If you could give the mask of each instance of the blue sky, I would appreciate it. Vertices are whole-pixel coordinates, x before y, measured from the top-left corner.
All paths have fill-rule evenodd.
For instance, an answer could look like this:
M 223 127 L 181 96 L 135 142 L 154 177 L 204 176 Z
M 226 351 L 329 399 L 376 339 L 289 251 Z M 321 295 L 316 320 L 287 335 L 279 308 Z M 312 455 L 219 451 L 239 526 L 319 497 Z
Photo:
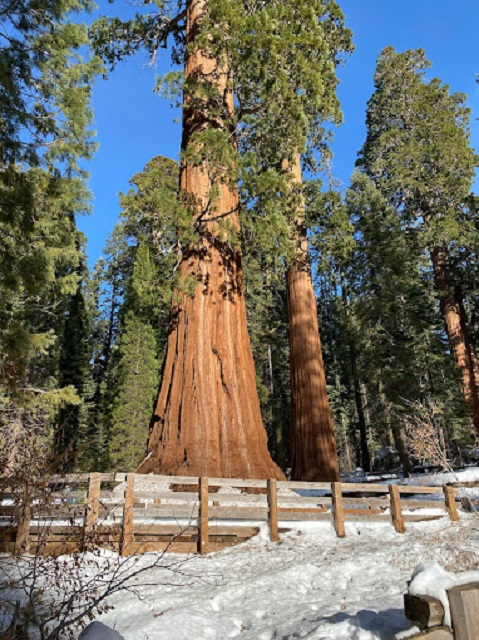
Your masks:
M 473 113 L 471 128 L 473 146 L 479 151 L 479 89 L 474 80 L 479 69 L 477 36 L 479 25 L 479 0 L 340 0 L 347 24 L 353 30 L 356 50 L 341 69 L 339 93 L 345 121 L 335 133 L 333 169 L 334 176 L 346 186 L 353 170 L 357 152 L 364 141 L 366 104 L 373 90 L 372 80 L 377 56 L 386 45 L 393 45 L 397 50 L 424 48 L 433 65 L 430 75 L 438 77 L 450 86 L 451 90 L 467 93 Z M 94 264 L 101 254 L 106 239 L 119 214 L 118 193 L 127 190 L 129 179 L 153 157 L 159 154 L 178 159 L 181 127 L 173 121 L 180 115 L 153 91 L 156 76 L 169 70 L 167 56 L 151 67 L 145 57 L 138 56 L 119 65 L 106 81 L 100 80 L 94 91 L 95 128 L 100 146 L 94 160 L 89 163 L 90 185 L 94 196 L 93 214 L 79 219 L 79 225 L 88 238 L 88 252 L 90 265 Z M 116 7 L 101 0 L 100 7 L 109 12 Z

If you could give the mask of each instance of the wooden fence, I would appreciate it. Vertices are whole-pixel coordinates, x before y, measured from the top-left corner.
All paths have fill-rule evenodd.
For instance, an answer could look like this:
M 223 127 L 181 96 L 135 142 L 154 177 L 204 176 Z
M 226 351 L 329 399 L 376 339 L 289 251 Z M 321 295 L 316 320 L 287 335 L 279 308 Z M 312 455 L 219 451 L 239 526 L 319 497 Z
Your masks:
M 19 484 L 12 480 L 4 481 L 0 491 L 0 550 L 21 553 L 41 553 L 46 555 L 72 552 L 93 546 L 107 547 L 126 555 L 155 551 L 190 552 L 208 553 L 248 539 L 258 532 L 262 522 L 268 523 L 270 540 L 274 541 L 291 528 L 293 521 L 331 521 L 338 537 L 346 536 L 345 522 L 352 521 L 390 522 L 398 533 L 404 533 L 406 523 L 440 518 L 447 514 L 453 522 L 459 518 L 456 506 L 458 490 L 447 486 L 442 487 L 353 483 L 290 482 L 271 480 L 229 479 L 127 474 L 92 473 L 54 476 L 33 485 Z

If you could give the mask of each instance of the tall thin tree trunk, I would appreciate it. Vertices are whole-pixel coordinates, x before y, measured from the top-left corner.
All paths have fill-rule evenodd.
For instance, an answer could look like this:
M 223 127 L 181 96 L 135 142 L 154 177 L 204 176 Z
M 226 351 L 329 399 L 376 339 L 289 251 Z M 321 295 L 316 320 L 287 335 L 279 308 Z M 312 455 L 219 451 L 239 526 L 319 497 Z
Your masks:
M 457 292 L 452 281 L 448 268 L 446 251 L 441 247 L 434 247 L 431 252 L 431 258 L 434 270 L 435 285 L 440 295 L 440 306 L 456 364 L 462 378 L 462 387 L 464 396 L 471 409 L 475 434 L 479 436 L 479 362 L 474 343 L 472 339 L 465 309 L 460 296 Z
M 183 160 L 180 178 L 181 193 L 191 209 L 199 236 L 198 243 L 184 251 L 180 269 L 181 279 L 194 278 L 198 284 L 193 296 L 178 290 L 174 304 L 160 390 L 150 432 L 147 455 L 137 471 L 217 477 L 282 478 L 281 472 L 273 462 L 268 451 L 266 432 L 262 422 L 251 347 L 247 330 L 246 313 L 242 279 L 241 252 L 233 238 L 230 244 L 218 227 L 218 219 L 228 220 L 235 229 L 239 230 L 237 186 L 227 179 L 225 171 L 204 159 L 187 159 Z M 218 129 L 233 137 L 233 101 L 226 68 L 221 68 L 214 56 L 194 45 L 195 38 L 201 30 L 201 21 L 207 9 L 207 0 L 189 0 L 187 10 L 187 32 L 186 87 L 183 112 L 183 130 L 182 149 L 201 154 L 202 150 L 192 139 L 195 133 L 211 128 Z M 208 98 L 187 95 L 192 82 L 207 85 Z M 214 103 L 216 112 L 212 117 L 209 105 Z
M 312 280 L 307 235 L 303 217 L 303 210 L 301 206 L 296 214 L 295 227 L 296 260 L 286 275 L 287 295 L 287 306 L 290 348 L 292 479 L 311 481 L 339 481 L 339 470 L 334 429 L 327 393 L 324 365 L 319 331 L 315 296 Z M 299 154 L 292 169 L 294 180 L 299 185 L 302 181 Z
M 361 466 L 365 472 L 369 472 L 372 470 L 371 465 L 371 460 L 369 450 L 366 418 L 364 409 L 363 396 L 357 370 L 357 358 L 355 346 L 351 340 L 350 349 L 350 356 L 351 372 L 353 380 L 354 393 L 360 436 L 361 458 Z

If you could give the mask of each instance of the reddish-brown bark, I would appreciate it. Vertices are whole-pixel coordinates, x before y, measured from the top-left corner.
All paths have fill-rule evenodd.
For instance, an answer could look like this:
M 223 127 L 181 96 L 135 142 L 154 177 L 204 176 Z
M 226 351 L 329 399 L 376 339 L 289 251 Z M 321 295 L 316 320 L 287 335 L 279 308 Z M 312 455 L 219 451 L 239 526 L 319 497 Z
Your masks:
M 237 186 L 224 177 L 212 177 L 214 168 L 206 161 L 183 161 L 179 186 L 185 199 L 194 210 L 194 220 L 199 232 L 198 244 L 184 251 L 180 268 L 181 278 L 194 277 L 199 283 L 193 296 L 179 290 L 173 309 L 161 384 L 148 445 L 148 454 L 139 467 L 138 472 L 218 477 L 283 478 L 282 473 L 270 457 L 256 386 L 254 363 L 247 328 L 240 249 L 225 241 L 218 228 L 218 220 L 228 220 L 235 229 L 239 229 Z M 191 149 L 194 133 L 212 127 L 230 130 L 234 104 L 224 68 L 220 68 L 213 56 L 194 47 L 187 54 L 185 77 L 207 83 L 216 90 L 220 107 L 212 118 L 206 98 L 203 106 L 185 94 L 182 149 Z M 197 33 L 207 6 L 207 0 L 189 0 L 187 11 L 187 40 L 192 41 Z M 211 201 L 213 186 L 217 189 L 213 207 Z
M 471 337 L 466 313 L 462 301 L 455 288 L 448 269 L 446 251 L 441 247 L 434 247 L 431 252 L 431 257 L 434 269 L 435 285 L 440 295 L 440 306 L 456 364 L 462 379 L 462 387 L 464 396 L 471 409 L 475 434 L 479 436 L 479 362 L 474 343 Z
M 339 481 L 339 472 L 335 433 L 327 393 L 325 372 L 320 338 L 315 297 L 311 274 L 309 251 L 306 230 L 303 219 L 302 210 L 298 210 L 295 222 L 295 241 L 296 259 L 286 276 L 290 355 L 292 477 L 297 480 L 312 481 Z M 302 180 L 299 155 L 292 169 L 294 181 L 300 184 Z

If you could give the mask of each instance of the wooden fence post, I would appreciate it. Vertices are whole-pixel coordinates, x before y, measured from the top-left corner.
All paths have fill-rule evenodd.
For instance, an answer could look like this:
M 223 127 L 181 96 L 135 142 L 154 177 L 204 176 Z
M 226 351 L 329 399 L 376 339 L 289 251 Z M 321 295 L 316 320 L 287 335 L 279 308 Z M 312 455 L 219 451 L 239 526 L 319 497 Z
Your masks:
M 343 508 L 341 486 L 341 482 L 331 482 L 332 500 L 332 509 L 335 529 L 337 537 L 344 538 L 346 534 L 345 535 L 344 513 Z
M 199 480 L 199 501 L 198 524 L 198 553 L 205 554 L 208 552 L 209 539 L 208 524 L 208 500 L 209 496 L 208 491 L 208 477 L 201 477 Z
M 268 518 L 270 535 L 270 539 L 273 543 L 279 541 L 278 518 L 277 491 L 277 486 L 276 479 L 268 479 L 267 484 L 268 514 Z
M 99 504 L 101 484 L 101 473 L 91 473 L 89 479 L 89 483 L 87 500 L 85 522 L 85 533 L 91 533 L 97 524 L 99 512 Z
M 390 505 L 392 519 L 396 532 L 401 533 L 405 533 L 405 528 L 404 521 L 401 508 L 400 499 L 400 494 L 399 489 L 397 485 L 389 485 Z
M 30 530 L 31 508 L 31 498 L 28 483 L 24 482 L 23 484 L 21 501 L 19 507 L 19 511 L 15 541 L 15 545 L 14 550 L 15 554 L 28 554 L 30 550 Z
M 133 512 L 134 504 L 135 482 L 135 477 L 134 473 L 129 473 L 127 475 L 124 499 L 122 534 L 121 547 L 121 556 L 129 556 L 131 549 L 131 545 L 133 541 Z
M 479 583 L 476 582 L 454 587 L 447 591 L 450 606 L 452 623 L 454 631 L 454 638 L 457 640 L 477 640 L 479 637 Z
M 443 488 L 445 504 L 447 510 L 451 521 L 458 521 L 459 517 L 455 501 L 455 492 L 453 488 L 445 485 L 444 484 Z

